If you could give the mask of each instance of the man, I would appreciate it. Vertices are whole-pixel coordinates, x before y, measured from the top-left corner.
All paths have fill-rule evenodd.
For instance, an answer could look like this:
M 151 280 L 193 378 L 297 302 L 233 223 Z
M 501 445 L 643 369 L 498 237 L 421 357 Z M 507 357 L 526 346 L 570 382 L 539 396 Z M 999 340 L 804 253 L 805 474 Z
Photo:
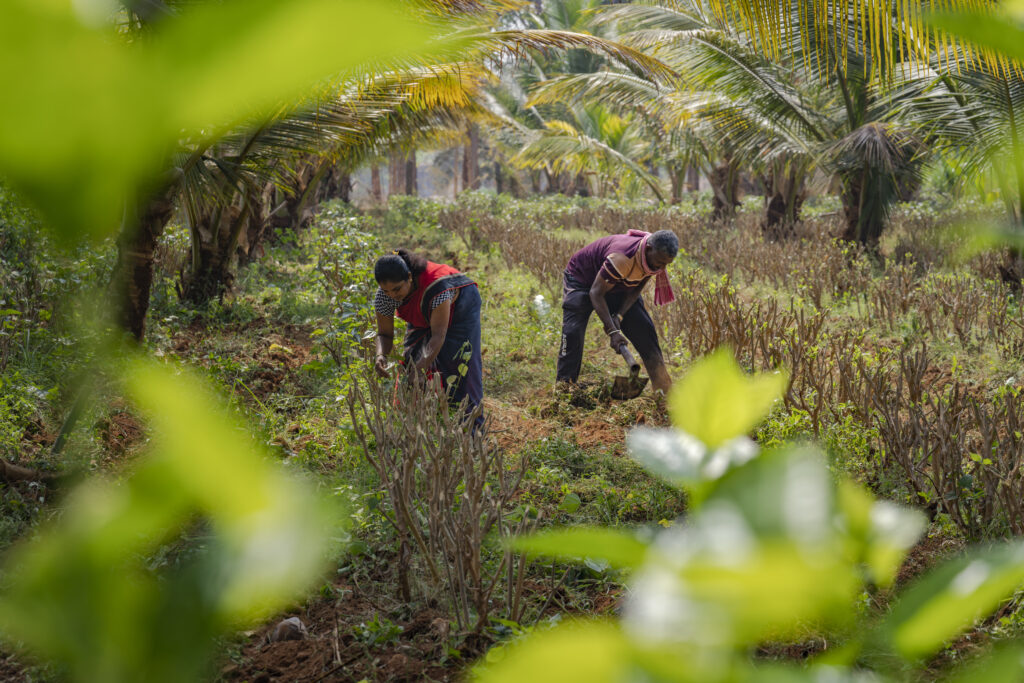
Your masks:
M 604 237 L 584 247 L 571 257 L 564 272 L 563 325 L 556 380 L 560 382 L 576 382 L 580 373 L 586 328 L 591 314 L 595 310 L 615 352 L 628 341 L 633 344 L 646 368 L 655 390 L 667 393 L 671 385 L 653 323 L 640 295 L 651 276 L 656 276 L 655 304 L 660 305 L 675 300 L 665 270 L 678 253 L 678 239 L 672 231 L 664 230 L 653 233 L 631 230 L 627 234 Z

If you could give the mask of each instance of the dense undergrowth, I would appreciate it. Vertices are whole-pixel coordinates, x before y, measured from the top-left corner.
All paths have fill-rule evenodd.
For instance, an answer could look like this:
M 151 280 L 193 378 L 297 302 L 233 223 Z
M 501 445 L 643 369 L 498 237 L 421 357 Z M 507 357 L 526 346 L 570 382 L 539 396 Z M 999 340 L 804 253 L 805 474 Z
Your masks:
M 789 370 L 784 399 L 754 435 L 763 448 L 811 438 L 824 444 L 833 474 L 852 476 L 881 497 L 924 509 L 931 519 L 930 535 L 898 583 L 970 540 L 999 538 L 1024 532 L 1020 387 L 1024 385 L 1024 316 L 1016 291 L 999 281 L 997 252 L 970 253 L 957 225 L 987 219 L 984 208 L 935 209 L 924 203 L 900 206 L 878 254 L 864 253 L 831 239 L 840 227 L 827 202 L 809 208 L 795 240 L 765 241 L 752 210 L 727 225 L 711 223 L 705 201 L 663 209 L 597 200 L 550 198 L 523 200 L 467 192 L 454 204 L 395 197 L 387 208 L 360 213 L 341 203 L 326 204 L 308 231 L 279 233 L 265 255 L 241 272 L 232 294 L 197 311 L 174 295 L 184 248 L 180 229 L 170 229 L 161 245 L 146 344 L 152 353 L 198 367 L 230 396 L 233 407 L 284 462 L 348 505 L 354 524 L 319 591 L 292 611 L 305 618 L 316 638 L 304 660 L 347 677 L 450 678 L 496 641 L 521 634 L 566 614 L 610 614 L 620 605 L 623 575 L 596 558 L 580 564 L 513 559 L 486 528 L 476 548 L 486 574 L 496 574 L 488 621 L 453 629 L 448 606 L 460 587 L 430 575 L 428 556 L 404 549 L 394 507 L 367 456 L 379 443 L 362 437 L 346 402 L 354 386 L 366 386 L 359 359 L 369 353 L 372 330 L 372 262 L 383 250 L 406 245 L 459 268 L 479 281 L 483 298 L 485 389 L 490 439 L 510 468 L 524 467 L 521 481 L 498 513 L 506 532 L 547 526 L 594 524 L 659 529 L 686 512 L 686 496 L 625 457 L 624 435 L 635 424 L 665 425 L 664 408 L 648 397 L 617 404 L 603 390 L 618 367 L 597 329 L 589 337 L 581 390 L 569 396 L 552 391 L 554 359 L 560 327 L 560 275 L 569 254 L 592 238 L 630 228 L 675 230 L 684 251 L 671 270 L 678 301 L 655 312 L 671 373 L 678 378 L 699 357 L 724 343 L 748 371 Z M 0 454 L 10 460 L 42 469 L 121 472 L 146 443 L 147 429 L 127 400 L 107 385 L 94 387 L 83 413 L 68 423 L 78 394 L 68 379 L 90 364 L 90 302 L 105 296 L 111 245 L 68 256 L 41 242 L 31 216 L 7 201 L 1 208 Z M 45 489 L 22 482 L 1 487 L 0 544 L 4 549 L 41 519 L 61 512 Z M 226 642 L 220 677 L 247 680 L 276 667 L 280 676 L 307 675 L 284 667 L 283 643 L 263 645 L 261 631 Z M 1017 634 L 1020 615 L 1013 601 L 968 636 L 974 642 Z M 817 653 L 821 633 L 807 632 L 797 642 L 765 642 L 759 656 L 771 659 Z M 186 535 L 151 559 L 153 568 L 173 565 L 203 544 L 199 533 Z M 925 669 L 932 676 L 974 650 L 961 639 Z M 889 593 L 865 594 L 865 609 L 885 612 Z M 396 563 L 409 563 L 401 589 Z M 62 430 L 71 438 L 55 449 Z

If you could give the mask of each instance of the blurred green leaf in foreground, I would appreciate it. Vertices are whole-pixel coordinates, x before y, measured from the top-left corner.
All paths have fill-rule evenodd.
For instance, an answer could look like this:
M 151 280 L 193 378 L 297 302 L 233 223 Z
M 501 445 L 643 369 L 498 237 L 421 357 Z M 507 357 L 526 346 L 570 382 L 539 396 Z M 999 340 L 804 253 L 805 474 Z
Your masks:
M 122 479 L 97 478 L 78 488 L 67 501 L 60 519 L 13 552 L 8 561 L 9 584 L 0 600 L 0 630 L 42 656 L 67 666 L 71 679 L 79 681 L 184 681 L 198 679 L 219 634 L 273 612 L 295 597 L 319 574 L 325 556 L 324 531 L 341 516 L 267 458 L 218 404 L 208 389 L 193 377 L 152 362 L 131 361 L 126 373 L 128 393 L 152 425 L 152 451 Z M 173 542 L 183 530 L 199 526 L 207 537 L 201 550 L 180 566 L 153 572 L 147 563 L 162 544 Z
M 170 169 L 171 153 L 180 141 L 210 140 L 241 120 L 266 116 L 303 97 L 315 83 L 376 59 L 392 58 L 423 48 L 430 35 L 407 6 L 392 0 L 237 0 L 190 4 L 177 15 L 162 17 L 144 32 L 116 31 L 112 20 L 124 8 L 104 1 L 6 0 L 0 4 L 0 77 L 7 104 L 0 113 L 0 173 L 37 206 L 53 229 L 66 240 L 110 235 L 118 229 L 126 205 L 153 188 Z
M 582 557 L 602 558 L 632 573 L 620 623 L 576 620 L 532 635 L 490 654 L 474 673 L 483 681 L 555 680 L 626 681 L 850 681 L 898 679 L 1024 585 L 1024 543 L 978 549 L 919 578 L 894 605 L 889 615 L 879 620 L 858 610 L 859 596 L 892 583 L 902 559 L 925 528 L 922 514 L 874 498 L 852 482 L 836 481 L 819 452 L 801 446 L 760 453 L 752 442 L 735 445 L 767 412 L 786 386 L 777 376 L 745 377 L 726 351 L 697 362 L 670 398 L 676 430 L 645 430 L 629 439 L 631 455 L 658 475 L 698 496 L 691 499 L 691 508 L 681 522 L 647 540 L 626 530 L 562 529 L 519 539 L 515 545 L 523 551 L 574 561 Z M 799 639 L 815 633 L 838 645 L 807 665 L 760 664 L 747 654 L 762 643 Z M 963 680 L 976 680 L 987 671 L 1012 672 L 1014 679 L 1024 671 L 1019 651 L 1011 648 L 989 665 L 968 672 Z M 714 416 L 701 412 L 714 405 Z M 739 405 L 729 416 L 717 415 Z
M 268 615 L 300 595 L 322 569 L 327 533 L 343 516 L 271 462 L 201 383 L 186 372 L 141 359 L 124 361 L 109 353 L 101 365 L 148 418 L 153 450 L 117 477 L 95 478 L 68 495 L 58 518 L 6 556 L 0 625 L 5 641 L 59 664 L 72 681 L 192 681 L 203 677 L 218 634 Z M 424 48 L 431 34 L 408 4 L 390 0 L 231 0 L 203 3 L 134 3 L 157 11 L 143 23 L 121 4 L 107 0 L 9 0 L 0 4 L 0 77 L 8 104 L 0 113 L 0 176 L 37 207 L 49 227 L 66 242 L 110 236 L 144 196 L 175 173 L 171 160 L 182 145 L 202 151 L 234 125 L 262 121 L 310 97 L 315 86 L 378 61 L 394 59 Z M 182 543 L 183 533 L 193 538 L 185 558 L 162 568 L 155 560 L 164 546 Z

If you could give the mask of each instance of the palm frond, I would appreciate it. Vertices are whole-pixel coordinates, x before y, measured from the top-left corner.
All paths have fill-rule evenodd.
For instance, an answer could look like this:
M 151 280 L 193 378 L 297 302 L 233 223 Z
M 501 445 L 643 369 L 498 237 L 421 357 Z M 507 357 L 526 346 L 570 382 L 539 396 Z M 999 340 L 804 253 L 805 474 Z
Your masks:
M 533 169 L 550 168 L 556 172 L 567 171 L 573 173 L 595 172 L 614 177 L 633 176 L 647 185 L 659 200 L 664 201 L 662 190 L 658 180 L 633 159 L 603 142 L 585 134 L 564 121 L 551 121 L 545 130 L 536 132 L 511 161 L 514 166 Z
M 549 79 L 534 91 L 527 103 L 529 106 L 586 100 L 584 101 L 616 105 L 626 108 L 655 108 L 669 91 L 653 82 L 628 73 L 608 71 L 594 73 L 570 75 Z
M 529 50 L 541 51 L 579 49 L 599 53 L 615 61 L 639 76 L 656 81 L 671 81 L 676 73 L 666 64 L 638 50 L 616 42 L 584 33 L 543 29 L 527 29 L 510 31 L 494 31 L 461 36 L 466 43 L 478 49 L 509 58 L 520 58 Z

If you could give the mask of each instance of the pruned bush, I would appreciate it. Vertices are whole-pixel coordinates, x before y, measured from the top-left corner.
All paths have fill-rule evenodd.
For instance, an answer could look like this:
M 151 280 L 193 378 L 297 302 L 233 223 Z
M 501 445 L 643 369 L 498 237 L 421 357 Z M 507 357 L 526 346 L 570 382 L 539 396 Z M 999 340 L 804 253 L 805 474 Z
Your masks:
M 514 515 L 515 493 L 529 463 L 524 459 L 511 464 L 481 429 L 470 428 L 481 408 L 469 412 L 450 408 L 441 387 L 435 380 L 425 382 L 406 377 L 394 383 L 383 382 L 367 371 L 351 387 L 347 400 L 355 432 L 367 460 L 376 472 L 390 505 L 384 514 L 400 541 L 397 576 L 403 599 L 411 601 L 413 593 L 411 578 L 415 566 L 423 570 L 427 590 L 443 589 L 458 627 L 478 632 L 488 624 L 495 592 L 507 591 L 509 615 L 516 620 L 525 567 L 524 558 L 515 558 L 501 546 L 501 539 L 532 528 L 537 516 Z

